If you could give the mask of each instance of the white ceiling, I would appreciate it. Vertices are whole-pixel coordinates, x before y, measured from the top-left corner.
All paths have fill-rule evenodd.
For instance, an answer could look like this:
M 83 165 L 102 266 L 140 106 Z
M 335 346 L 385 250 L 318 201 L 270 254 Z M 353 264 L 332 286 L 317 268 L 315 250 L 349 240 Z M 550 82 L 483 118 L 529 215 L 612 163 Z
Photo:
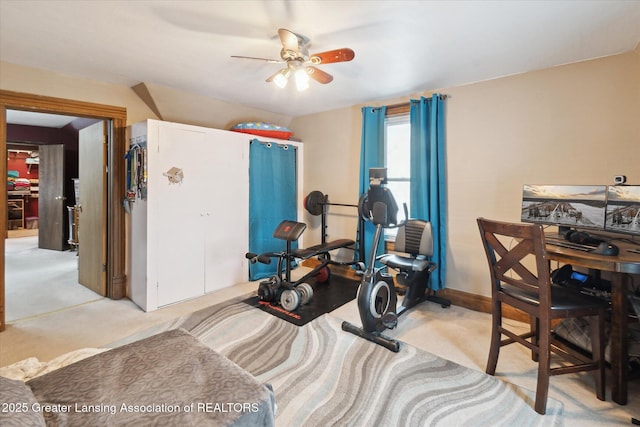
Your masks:
M 630 51 L 640 42 L 640 1 L 542 1 L 287 1 L 283 0 L 203 1 L 119 1 L 115 0 L 63 1 L 0 0 L 0 60 L 104 82 L 133 86 L 141 82 L 170 87 L 212 98 L 291 116 L 296 116 L 380 100 L 384 100 Z M 308 91 L 297 93 L 291 84 L 284 90 L 264 81 L 282 66 L 259 61 L 232 59 L 231 54 L 278 59 L 281 45 L 275 34 L 280 26 L 311 38 L 311 53 L 350 46 L 355 52 L 355 60 L 346 63 L 326 64 L 320 67 L 334 76 L 333 83 L 324 86 L 312 81 Z
M 12 124 L 36 126 L 55 128 L 61 128 L 68 124 L 77 118 L 63 115 L 42 113 L 26 111 L 12 110 L 7 110 L 6 119 L 6 123 Z

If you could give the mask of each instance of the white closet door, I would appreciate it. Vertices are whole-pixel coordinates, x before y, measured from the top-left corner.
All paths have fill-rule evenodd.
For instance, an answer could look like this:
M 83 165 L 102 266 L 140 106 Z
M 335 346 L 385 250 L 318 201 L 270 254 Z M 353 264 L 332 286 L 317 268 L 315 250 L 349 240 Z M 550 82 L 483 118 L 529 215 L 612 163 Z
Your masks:
M 156 181 L 157 194 L 149 196 L 156 197 L 155 209 L 148 210 L 148 217 L 156 216 L 154 222 L 159 225 L 155 230 L 159 244 L 157 248 L 158 290 L 158 307 L 204 294 L 204 235 L 207 219 L 203 201 L 206 196 L 202 191 L 203 184 L 207 179 L 207 171 L 212 168 L 212 159 L 203 153 L 203 147 L 206 147 L 206 134 L 197 130 L 180 128 L 169 125 L 160 125 L 158 137 L 158 157 L 157 168 L 154 168 L 156 176 L 149 176 L 149 180 Z M 181 183 L 170 183 L 169 178 L 162 175 L 173 168 L 182 169 L 183 178 Z
M 247 280 L 247 263 L 244 256 L 248 249 L 248 202 L 249 198 L 248 173 L 249 162 L 248 155 L 249 144 L 247 140 L 239 135 L 227 132 L 212 132 L 209 136 L 207 152 L 211 160 L 208 175 L 205 198 L 207 217 L 207 230 L 205 244 L 205 293 L 231 286 Z

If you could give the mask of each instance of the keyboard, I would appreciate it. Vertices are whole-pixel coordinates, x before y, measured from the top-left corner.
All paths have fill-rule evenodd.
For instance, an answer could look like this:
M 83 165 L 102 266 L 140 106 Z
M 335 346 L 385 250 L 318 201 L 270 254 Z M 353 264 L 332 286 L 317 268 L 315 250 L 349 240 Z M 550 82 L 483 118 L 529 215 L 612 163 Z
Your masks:
M 545 240 L 546 243 L 552 245 L 567 248 L 578 250 L 586 252 L 590 252 L 596 249 L 592 246 L 581 244 L 571 242 L 559 239 L 556 239 L 547 237 Z

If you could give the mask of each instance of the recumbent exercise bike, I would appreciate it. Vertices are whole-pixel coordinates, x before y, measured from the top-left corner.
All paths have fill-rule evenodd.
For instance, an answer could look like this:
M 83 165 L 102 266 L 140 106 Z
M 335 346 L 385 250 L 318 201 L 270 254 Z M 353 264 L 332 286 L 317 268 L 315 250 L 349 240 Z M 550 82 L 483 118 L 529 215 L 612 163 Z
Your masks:
M 383 186 L 386 182 L 386 168 L 371 168 L 370 173 L 370 186 L 367 193 L 362 196 L 359 203 L 359 215 L 376 226 L 370 253 L 357 294 L 357 301 L 362 327 L 358 327 L 346 321 L 342 323 L 342 329 L 385 347 L 395 352 L 399 352 L 400 346 L 398 341 L 382 335 L 383 330 L 396 328 L 398 321 L 398 317 L 417 304 L 426 300 L 434 300 L 444 307 L 451 305 L 449 301 L 429 296 L 427 291 L 430 274 L 437 268 L 436 264 L 425 258 L 433 254 L 433 242 L 430 222 L 417 219 L 408 219 L 398 222 L 397 217 L 398 206 L 390 190 Z M 385 254 L 377 256 L 377 248 L 384 229 L 398 228 L 395 244 L 395 250 L 409 255 Z M 393 278 L 386 268 L 397 270 L 396 280 L 404 289 L 396 289 Z M 397 293 L 405 292 L 401 306 L 397 307 Z M 406 204 L 404 204 L 405 218 L 408 218 Z M 377 260 L 383 267 L 374 267 Z

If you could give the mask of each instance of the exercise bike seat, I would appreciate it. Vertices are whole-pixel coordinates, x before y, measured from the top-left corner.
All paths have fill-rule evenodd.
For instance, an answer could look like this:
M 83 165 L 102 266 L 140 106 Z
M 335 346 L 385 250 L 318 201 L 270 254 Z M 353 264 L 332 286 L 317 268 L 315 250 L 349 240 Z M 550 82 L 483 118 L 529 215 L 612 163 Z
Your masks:
M 387 254 L 383 255 L 378 258 L 379 262 L 391 268 L 406 272 L 421 272 L 427 270 L 432 271 L 437 265 L 424 258 L 433 254 L 433 242 L 432 231 L 430 222 L 416 219 L 410 219 L 402 226 L 398 230 L 395 243 L 395 251 L 409 254 L 407 256 L 392 254 Z
M 341 239 L 332 241 L 302 249 L 296 249 L 292 251 L 292 255 L 298 258 L 307 259 L 319 254 L 326 253 L 332 250 L 355 245 L 355 241 L 348 239 Z

